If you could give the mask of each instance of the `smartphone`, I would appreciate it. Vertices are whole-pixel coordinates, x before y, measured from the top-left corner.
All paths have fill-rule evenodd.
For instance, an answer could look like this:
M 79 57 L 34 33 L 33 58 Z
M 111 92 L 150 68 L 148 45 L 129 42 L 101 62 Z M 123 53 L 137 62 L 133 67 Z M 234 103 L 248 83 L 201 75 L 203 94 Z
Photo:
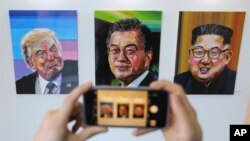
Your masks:
M 120 88 L 114 87 L 94 87 L 84 95 L 84 115 L 85 115 L 84 119 L 87 125 L 109 126 L 128 127 L 146 127 L 161 128 L 167 126 L 169 107 L 169 95 L 167 91 L 163 90 L 155 90 L 147 88 L 124 88 L 118 87 Z

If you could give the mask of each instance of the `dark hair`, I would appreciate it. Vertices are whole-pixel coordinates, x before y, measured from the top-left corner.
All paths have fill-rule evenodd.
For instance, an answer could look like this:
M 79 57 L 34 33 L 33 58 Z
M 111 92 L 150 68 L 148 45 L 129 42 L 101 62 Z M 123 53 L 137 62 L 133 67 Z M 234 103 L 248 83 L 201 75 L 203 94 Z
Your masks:
M 224 45 L 226 44 L 230 44 L 232 35 L 233 34 L 233 30 L 230 28 L 222 25 L 214 24 L 204 24 L 206 25 L 202 25 L 195 27 L 192 31 L 192 42 L 191 40 L 192 45 L 195 44 L 197 37 L 201 35 L 211 34 L 218 35 L 222 36 L 224 39 L 223 43 Z
M 137 30 L 139 31 L 143 41 L 144 46 L 144 50 L 146 51 L 150 51 L 152 50 L 151 35 L 151 31 L 146 25 L 142 23 L 136 18 L 126 18 L 128 19 L 123 19 L 116 22 L 109 28 L 108 36 L 106 41 L 106 45 L 108 46 L 112 33 L 116 31 L 122 31 L 120 32 L 126 31 Z

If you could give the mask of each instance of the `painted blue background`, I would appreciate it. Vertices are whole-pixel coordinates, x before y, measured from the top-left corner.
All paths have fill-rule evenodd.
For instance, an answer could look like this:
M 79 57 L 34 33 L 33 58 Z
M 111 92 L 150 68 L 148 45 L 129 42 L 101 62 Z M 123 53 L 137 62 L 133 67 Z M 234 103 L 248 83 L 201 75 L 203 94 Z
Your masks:
M 65 54 L 69 54 L 68 56 L 78 57 L 77 56 L 77 15 L 76 11 L 68 10 L 58 10 L 54 11 L 40 10 L 39 11 L 35 10 L 10 10 L 9 12 L 10 22 L 11 34 L 13 54 L 15 69 L 15 73 L 16 79 L 18 79 L 23 76 L 28 74 L 32 72 L 27 67 L 23 59 L 22 51 L 21 46 L 21 41 L 24 35 L 35 28 L 48 28 L 54 31 L 57 37 L 62 44 L 62 42 L 68 45 L 65 50 L 67 50 Z

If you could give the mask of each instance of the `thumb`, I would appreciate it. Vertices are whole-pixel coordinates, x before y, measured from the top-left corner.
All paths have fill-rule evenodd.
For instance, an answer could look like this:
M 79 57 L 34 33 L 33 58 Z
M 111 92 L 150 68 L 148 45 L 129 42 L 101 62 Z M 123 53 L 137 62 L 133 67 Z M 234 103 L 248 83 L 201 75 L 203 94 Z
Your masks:
M 80 132 L 78 136 L 81 140 L 85 140 L 93 136 L 98 134 L 107 132 L 109 130 L 105 127 L 98 127 L 94 126 L 91 126 L 84 128 L 83 131 Z

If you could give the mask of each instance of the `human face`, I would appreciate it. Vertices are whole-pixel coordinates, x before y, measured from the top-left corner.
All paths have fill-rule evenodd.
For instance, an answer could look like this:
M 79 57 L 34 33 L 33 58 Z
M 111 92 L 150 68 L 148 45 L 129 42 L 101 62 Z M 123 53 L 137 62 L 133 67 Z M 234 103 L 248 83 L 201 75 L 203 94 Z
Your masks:
M 230 62 L 232 54 L 232 53 L 229 49 L 230 45 L 223 45 L 224 38 L 221 36 L 217 35 L 213 35 L 207 34 L 209 35 L 204 35 L 198 36 L 196 42 L 191 48 L 189 58 L 189 62 L 188 60 L 190 70 L 194 78 L 201 82 L 206 83 L 208 83 L 215 79 L 218 75 L 219 76 L 224 69 L 226 65 Z M 206 51 L 203 57 L 195 57 L 194 54 L 194 48 L 200 48 L 205 50 Z M 220 51 L 220 53 L 217 57 L 213 58 L 213 52 L 206 52 L 217 47 Z
M 115 77 L 123 82 L 124 85 L 127 85 L 135 79 L 141 74 L 148 69 L 148 68 L 152 59 L 152 51 L 146 52 L 145 53 L 143 41 L 140 34 L 138 30 L 133 30 L 131 31 L 116 31 L 112 33 L 109 44 L 108 45 L 109 52 L 108 57 L 110 68 Z
M 111 107 L 108 105 L 104 105 L 102 108 L 103 115 L 104 114 L 106 114 L 107 115 L 111 113 Z
M 63 68 L 64 64 L 62 56 L 62 52 L 61 49 L 54 39 L 50 38 L 46 38 L 39 43 L 33 46 L 29 46 L 28 49 L 29 59 L 28 64 L 33 70 L 37 71 L 37 73 L 45 79 L 49 81 L 50 81 L 56 78 L 61 72 Z
M 142 116 L 144 112 L 144 110 L 142 106 L 136 106 L 134 109 L 134 115 L 137 116 Z
M 126 106 L 119 106 L 119 114 L 122 116 L 124 116 L 128 114 L 128 111 Z

